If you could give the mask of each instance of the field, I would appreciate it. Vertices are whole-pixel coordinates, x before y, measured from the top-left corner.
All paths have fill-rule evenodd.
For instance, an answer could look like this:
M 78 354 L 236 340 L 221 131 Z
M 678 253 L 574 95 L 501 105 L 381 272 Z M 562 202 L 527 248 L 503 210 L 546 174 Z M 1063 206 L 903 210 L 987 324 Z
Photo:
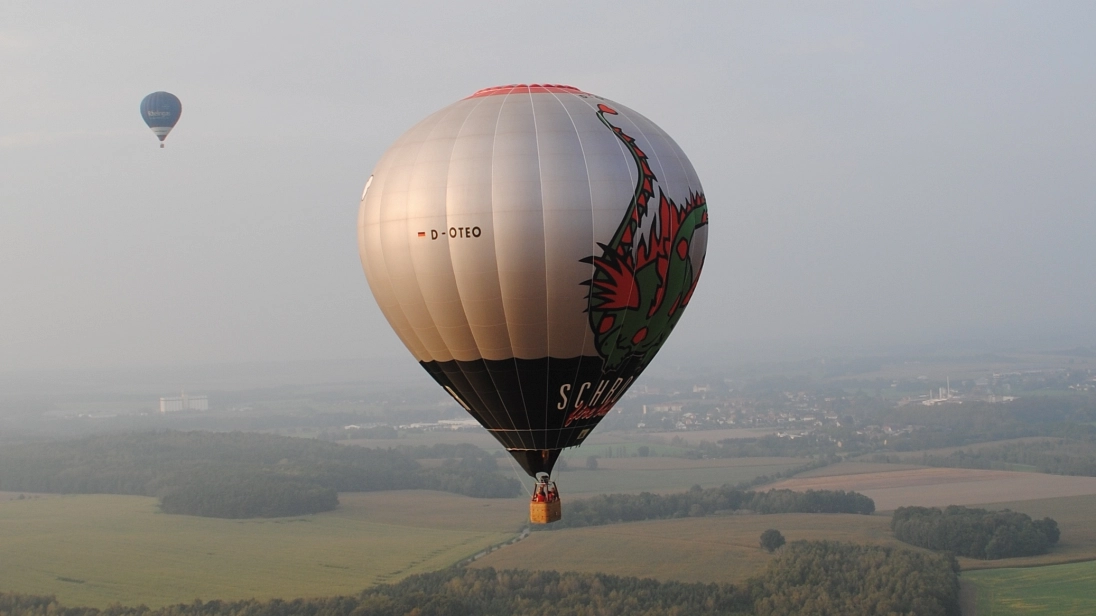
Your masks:
M 0 590 L 56 595 L 66 605 L 104 606 L 111 603 L 159 605 L 190 601 L 197 597 L 227 599 L 315 596 L 352 593 L 377 583 L 395 581 L 410 574 L 443 568 L 517 535 L 528 516 L 526 497 L 511 499 L 475 499 L 430 491 L 400 491 L 340 495 L 341 506 L 335 511 L 311 516 L 266 520 L 225 520 L 160 514 L 153 498 L 100 495 L 64 496 L 36 495 L 20 500 L 16 494 L 6 492 L 0 499 Z M 793 459 L 695 460 L 638 457 L 605 459 L 598 471 L 571 471 L 560 481 L 567 497 L 583 494 L 637 490 L 683 491 L 693 484 L 712 486 L 744 480 L 800 464 Z
M 645 434 L 644 438 L 656 443 L 660 442 L 669 443 L 676 439 L 694 446 L 704 442 L 715 443 L 725 439 L 759 438 L 777 432 L 776 428 L 726 428 L 726 429 L 695 431 L 656 432 Z
M 1025 513 L 1036 519 L 1051 517 L 1058 522 L 1061 533 L 1060 543 L 1045 555 L 1012 559 L 1005 561 L 987 561 L 960 559 L 960 563 L 964 571 L 993 568 L 1004 566 L 1017 567 L 1075 562 L 1085 560 L 1096 560 L 1096 495 L 992 503 L 984 506 L 993 509 L 1002 509 L 1006 508 Z
M 1049 516 L 1058 522 L 1061 533 L 1061 542 L 1045 555 L 996 561 L 985 561 L 962 558 L 958 559 L 964 571 L 979 569 L 1053 564 L 1096 559 L 1096 478 L 999 471 L 913 467 L 906 465 L 844 463 L 812 471 L 772 485 L 798 490 L 813 489 L 841 489 L 858 491 L 874 499 L 878 511 L 889 511 L 901 506 L 913 505 L 942 507 L 953 504 L 1019 511 L 1038 519 Z
M 977 589 L 977 613 L 981 616 L 1043 615 L 1064 616 L 1087 616 L 1096 613 L 1096 561 L 1043 567 L 999 569 L 963 573 L 964 583 L 972 583 Z
M 399 580 L 406 575 L 440 569 L 515 537 L 527 519 L 527 497 L 480 500 L 427 490 L 340 495 L 340 509 L 319 515 L 269 520 L 223 520 L 159 514 L 154 498 L 114 496 L 29 496 L 0 492 L 0 590 L 55 595 L 66 605 L 105 606 L 113 602 L 157 606 L 195 599 L 285 598 L 353 593 L 373 584 Z M 772 557 L 757 546 L 761 532 L 776 527 L 789 539 L 828 539 L 907 547 L 889 535 L 889 515 L 780 515 L 735 515 L 655 521 L 532 533 L 528 538 L 485 555 L 471 566 L 585 571 L 699 582 L 740 582 L 757 573 Z M 873 498 L 881 512 L 903 505 L 991 504 L 1058 520 L 1063 538 L 1050 555 L 1007 561 L 1009 567 L 1096 559 L 1096 478 L 865 463 L 841 463 L 773 484 L 777 487 L 857 490 Z M 695 484 L 710 487 L 747 480 L 799 466 L 804 461 L 790 458 L 696 459 L 653 457 L 601 457 L 596 471 L 575 465 L 558 476 L 566 517 L 568 500 L 602 492 L 680 492 Z M 1003 563 L 960 559 L 964 572 L 982 588 L 979 568 L 1000 567 Z M 633 447 L 623 440 L 601 442 L 598 447 Z
M 740 582 L 754 573 L 772 557 L 758 548 L 760 533 L 769 528 L 779 529 L 787 539 L 826 539 L 909 547 L 890 536 L 888 515 L 787 515 L 746 515 L 654 521 L 534 533 L 528 539 L 485 556 L 473 566 L 592 571 L 699 582 Z M 1093 522 L 1096 500 L 1093 478 L 923 468 L 906 465 L 846 463 L 815 470 L 774 485 L 798 488 L 857 490 L 877 499 L 877 508 L 884 511 L 906 503 L 933 506 L 964 504 L 1019 510 L 1038 519 L 1049 516 L 1058 521 L 1062 534 L 1061 542 L 1048 555 L 1004 561 L 959 560 L 964 571 L 984 568 L 1057 563 L 1096 559 L 1096 526 Z M 637 459 L 613 459 L 614 463 L 625 465 Z M 1033 500 L 1006 501 L 1020 494 Z M 879 507 L 881 493 L 885 507 Z
M 891 459 L 898 459 L 906 462 L 917 463 L 921 461 L 924 456 L 931 456 L 946 457 L 958 451 L 978 451 L 997 448 L 1010 445 L 1024 445 L 1059 442 L 1061 438 L 1047 437 L 1026 437 L 1022 438 L 993 441 L 941 448 L 906 452 L 887 452 L 887 456 Z M 857 459 L 869 459 L 876 454 L 867 454 Z
M 513 536 L 525 517 L 524 503 L 513 500 L 479 500 L 447 494 L 416 492 L 411 502 L 401 499 L 401 493 L 389 493 L 390 504 L 355 494 L 340 495 L 343 504 L 337 511 L 319 515 L 267 520 L 224 520 L 160 514 L 154 498 L 96 495 L 0 500 L 0 591 L 56 595 L 63 604 L 103 607 L 111 603 L 161 605 L 204 599 L 288 598 L 353 593 L 376 583 L 394 581 L 413 573 L 437 570 Z M 403 510 L 401 515 L 390 512 L 394 506 Z M 426 515 L 415 516 L 415 508 Z
M 827 539 L 896 546 L 906 546 L 891 537 L 889 530 L 889 516 L 873 516 L 830 514 L 780 514 L 776 515 L 736 515 L 641 522 L 595 527 L 535 532 L 519 543 L 491 553 L 475 562 L 472 566 L 485 567 L 580 571 L 704 583 L 738 583 L 756 574 L 773 557 L 759 547 L 760 534 L 766 529 L 776 528 L 790 541 L 801 539 Z
M 562 493 L 566 496 L 585 496 L 593 494 L 649 491 L 654 492 L 678 492 L 688 490 L 693 484 L 708 488 L 748 481 L 760 476 L 769 475 L 803 465 L 805 460 L 793 458 L 753 458 L 690 460 L 675 458 L 650 457 L 644 458 L 635 457 L 631 458 L 603 458 L 598 460 L 598 468 L 594 472 L 581 468 L 555 473 Z
M 1096 477 L 1059 476 L 1024 472 L 939 468 L 911 468 L 907 466 L 873 472 L 856 472 L 857 463 L 847 463 L 836 469 L 831 469 L 830 474 L 846 470 L 849 474 L 793 478 L 775 483 L 770 487 L 791 489 L 800 491 L 809 489 L 852 490 L 863 493 L 874 500 L 878 511 L 889 511 L 901 506 L 917 505 L 922 506 L 973 505 L 1011 500 L 1020 495 L 1026 500 L 1067 496 L 1096 495 Z

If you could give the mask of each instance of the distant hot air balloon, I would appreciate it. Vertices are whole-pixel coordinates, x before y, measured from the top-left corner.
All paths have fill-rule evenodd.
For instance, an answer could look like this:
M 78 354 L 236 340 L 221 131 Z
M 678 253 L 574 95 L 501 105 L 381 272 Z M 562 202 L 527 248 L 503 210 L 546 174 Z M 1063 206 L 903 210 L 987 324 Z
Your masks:
M 707 205 L 697 174 L 680 148 L 664 131 L 641 115 L 621 105 L 566 85 L 511 85 L 482 90 L 431 115 L 400 137 L 381 158 L 363 191 L 358 226 L 360 257 L 371 289 L 390 325 L 427 372 L 469 413 L 503 444 L 528 474 L 544 481 L 563 448 L 580 445 L 649 364 L 689 304 L 703 264 L 707 239 Z
M 164 147 L 164 141 L 181 116 L 182 108 L 180 100 L 174 95 L 167 92 L 159 91 L 147 95 L 142 101 L 140 106 L 142 118 L 161 142 L 160 148 Z

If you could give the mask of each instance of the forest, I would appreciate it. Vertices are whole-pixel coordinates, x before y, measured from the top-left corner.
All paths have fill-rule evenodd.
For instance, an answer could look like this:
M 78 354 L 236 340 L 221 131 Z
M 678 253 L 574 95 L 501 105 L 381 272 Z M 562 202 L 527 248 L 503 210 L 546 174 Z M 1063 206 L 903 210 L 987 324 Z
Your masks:
M 495 458 L 473 445 L 439 445 L 411 450 L 377 449 L 332 444 L 316 440 L 250 433 L 164 431 L 93 436 L 76 440 L 18 444 L 0 449 L 0 490 L 24 492 L 129 494 L 159 497 L 164 512 L 227 518 L 278 517 L 332 510 L 338 505 L 337 492 L 406 489 L 436 489 L 482 498 L 515 497 L 522 489 L 519 481 L 495 472 Z M 447 461 L 438 468 L 423 468 L 417 459 L 438 458 Z
M 1056 521 L 1050 518 L 1036 521 L 1026 514 L 1008 510 L 992 511 L 953 505 L 945 508 L 899 507 L 893 514 L 891 528 L 896 538 L 912 545 L 932 550 L 952 552 L 960 556 L 987 560 L 1043 554 L 1059 540 L 1060 532 Z
M 680 493 L 661 495 L 645 492 L 638 494 L 607 494 L 569 502 L 562 520 L 545 528 L 549 530 L 645 520 L 697 517 L 746 510 L 761 514 L 792 513 L 833 513 L 872 514 L 876 506 L 870 498 L 855 492 L 823 490 L 799 492 L 784 489 L 761 492 L 748 491 L 728 486 L 704 489 L 694 485 L 690 490 Z
M 742 585 L 685 583 L 596 574 L 457 568 L 408 577 L 399 583 L 372 587 L 357 595 L 289 600 L 199 601 L 160 608 L 114 606 L 104 609 L 60 606 L 53 597 L 0 593 L 0 613 L 51 616 L 169 616 L 266 615 L 453 616 L 567 615 L 590 616 L 637 614 L 648 616 L 713 615 L 766 616 L 807 613 L 818 616 L 913 614 L 920 616 L 959 616 L 957 563 L 950 557 L 890 548 L 823 541 L 795 541 L 784 547 L 765 569 Z

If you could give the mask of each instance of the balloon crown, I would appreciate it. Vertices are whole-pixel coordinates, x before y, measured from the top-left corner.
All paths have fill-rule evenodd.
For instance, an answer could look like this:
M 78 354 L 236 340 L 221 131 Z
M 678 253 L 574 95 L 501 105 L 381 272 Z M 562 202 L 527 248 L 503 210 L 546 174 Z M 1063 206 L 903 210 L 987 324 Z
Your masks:
M 556 84 L 508 84 L 510 85 L 495 86 L 482 89 L 472 94 L 469 98 L 517 93 L 568 93 L 575 94 L 584 93 L 579 89 L 570 85 Z

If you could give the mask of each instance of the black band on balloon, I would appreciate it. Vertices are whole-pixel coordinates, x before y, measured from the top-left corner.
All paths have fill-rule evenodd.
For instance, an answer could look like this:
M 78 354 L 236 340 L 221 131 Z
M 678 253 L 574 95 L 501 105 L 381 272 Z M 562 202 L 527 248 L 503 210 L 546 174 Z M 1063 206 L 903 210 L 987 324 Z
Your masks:
M 509 450 L 557 450 L 579 444 L 625 392 L 638 375 L 637 363 L 627 361 L 616 370 L 606 370 L 601 357 L 582 356 L 571 358 L 557 358 L 421 362 L 424 369 Z

